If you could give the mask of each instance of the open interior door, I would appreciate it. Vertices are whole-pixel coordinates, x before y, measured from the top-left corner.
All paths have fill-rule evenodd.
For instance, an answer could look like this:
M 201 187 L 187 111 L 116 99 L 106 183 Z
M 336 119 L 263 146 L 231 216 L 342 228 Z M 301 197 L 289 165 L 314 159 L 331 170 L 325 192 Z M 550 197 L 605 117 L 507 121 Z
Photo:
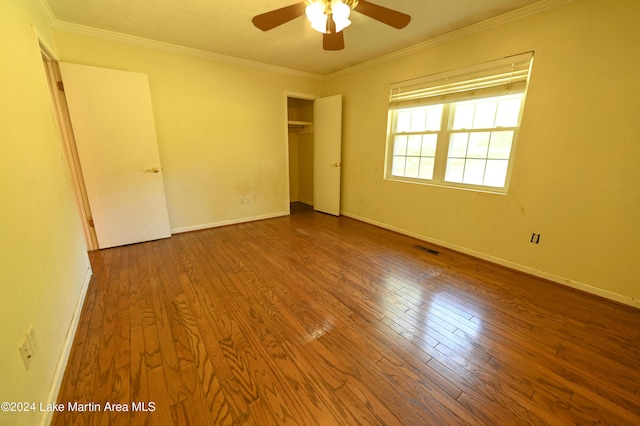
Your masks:
M 170 237 L 170 228 L 147 74 L 143 74 L 68 63 L 59 63 L 71 120 L 99 247 L 105 248 Z
M 334 215 L 340 215 L 341 175 L 341 146 L 342 124 L 342 94 L 316 99 L 314 103 L 314 122 L 313 182 L 314 210 Z

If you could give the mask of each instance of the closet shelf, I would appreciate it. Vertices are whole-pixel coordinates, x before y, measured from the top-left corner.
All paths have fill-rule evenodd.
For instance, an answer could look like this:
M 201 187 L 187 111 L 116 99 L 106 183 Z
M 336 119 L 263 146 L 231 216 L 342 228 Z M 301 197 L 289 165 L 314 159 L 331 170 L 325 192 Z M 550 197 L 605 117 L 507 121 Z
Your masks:
M 289 120 L 288 122 L 288 126 L 291 127 L 301 127 L 308 126 L 312 125 L 312 122 L 304 121 Z
M 297 134 L 312 134 L 312 122 L 305 121 L 289 120 L 288 123 L 288 128 L 291 132 L 295 132 Z

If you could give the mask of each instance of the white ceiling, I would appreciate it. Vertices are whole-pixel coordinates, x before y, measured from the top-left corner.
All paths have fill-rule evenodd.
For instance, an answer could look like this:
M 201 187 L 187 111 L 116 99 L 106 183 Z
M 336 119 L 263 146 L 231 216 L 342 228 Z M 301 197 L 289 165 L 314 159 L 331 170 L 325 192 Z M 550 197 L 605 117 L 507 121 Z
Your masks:
M 372 0 L 370 2 L 412 15 L 412 21 L 405 29 L 397 30 L 356 12 L 352 12 L 352 25 L 344 31 L 346 49 L 339 51 L 327 52 L 322 49 L 322 35 L 310 28 L 305 17 L 298 18 L 265 33 L 254 27 L 251 20 L 255 15 L 296 3 L 295 0 L 45 0 L 49 6 L 58 24 L 68 28 L 71 23 L 229 56 L 321 75 L 329 74 L 431 39 L 534 3 L 547 4 L 548 0 Z

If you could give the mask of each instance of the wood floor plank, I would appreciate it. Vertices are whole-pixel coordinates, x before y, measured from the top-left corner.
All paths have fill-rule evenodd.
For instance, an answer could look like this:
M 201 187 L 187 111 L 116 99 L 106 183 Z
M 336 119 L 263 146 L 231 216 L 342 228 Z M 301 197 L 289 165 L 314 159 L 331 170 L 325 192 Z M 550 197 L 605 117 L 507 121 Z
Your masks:
M 137 325 L 130 329 L 130 362 L 129 366 L 130 398 L 130 403 L 143 403 L 147 404 L 150 400 L 149 395 L 149 385 L 147 375 L 146 355 L 144 341 L 144 332 L 141 325 Z M 147 413 L 140 411 L 132 411 L 130 419 L 132 425 L 143 425 L 149 423 Z
M 285 360 L 289 357 L 290 345 L 279 337 L 278 331 L 271 332 L 272 321 L 270 316 L 259 306 L 249 304 L 245 299 L 234 299 L 230 308 L 241 324 L 247 329 L 253 330 L 247 336 L 256 348 L 256 357 L 252 359 L 255 365 L 250 368 L 255 371 L 254 378 L 259 387 L 260 395 L 259 403 L 262 411 L 268 411 L 277 421 L 283 424 L 297 423 L 304 424 L 312 424 L 316 421 L 307 408 L 297 401 L 298 398 L 290 399 L 296 392 L 290 388 L 296 381 L 290 379 L 289 370 L 283 371 L 278 371 L 278 360 Z M 250 409 L 253 409 L 254 403 L 250 403 Z
M 271 406 L 265 404 L 265 400 L 261 398 L 253 402 L 248 406 L 251 413 L 251 417 L 255 422 L 255 424 L 268 426 L 289 425 L 293 425 L 297 424 L 292 417 L 287 416 L 282 419 L 277 419 L 274 415 L 275 413 L 271 410 Z
M 181 367 L 181 375 L 187 388 L 187 399 L 180 403 L 181 408 L 174 416 L 178 413 L 183 413 L 185 417 L 189 419 L 189 424 L 196 425 L 208 425 L 214 423 L 212 416 L 205 405 L 205 399 L 202 390 L 202 384 L 199 378 L 195 363 L 190 363 Z M 175 421 L 175 424 L 186 424 Z
M 166 278 L 172 264 L 170 259 L 162 258 L 160 251 L 163 242 L 159 240 L 158 244 L 147 245 L 147 256 L 151 261 L 149 268 L 151 296 L 155 317 L 155 328 L 157 333 L 162 365 L 169 397 L 172 405 L 184 400 L 187 396 L 186 390 L 179 373 L 180 363 L 177 352 L 181 346 L 176 344 L 176 340 L 171 330 L 171 326 L 167 307 L 171 302 L 166 299 L 164 290 L 174 284 Z
M 149 386 L 149 396 L 150 402 L 154 402 L 156 409 L 148 418 L 151 425 L 158 426 L 169 426 L 173 425 L 173 406 L 182 400 L 169 395 L 167 386 L 166 377 L 163 365 L 148 370 L 147 375 Z
M 348 425 L 479 425 L 640 424 L 640 311 L 462 254 L 350 219 L 321 214 L 303 205 L 293 203 L 291 216 L 181 234 L 166 239 L 89 253 L 94 275 L 91 280 L 58 399 L 62 403 L 117 403 L 138 408 L 127 412 L 67 412 L 53 414 L 53 425 Z M 437 256 L 415 246 L 438 250 Z
M 200 400 L 204 406 L 204 416 L 214 424 L 233 424 L 233 419 L 230 407 L 221 385 L 223 376 L 218 372 L 230 370 L 221 355 L 221 351 L 216 341 L 208 338 L 212 333 L 206 318 L 199 322 L 190 308 L 185 294 L 176 299 L 176 303 L 182 324 L 185 328 L 185 332 L 188 337 L 190 348 L 194 362 L 193 368 L 198 379 L 195 383 L 193 378 L 188 375 L 185 384 L 187 388 L 187 398 L 193 397 L 194 393 L 202 395 Z
M 158 242 L 159 251 L 158 255 L 162 263 L 161 273 L 162 280 L 159 287 L 159 293 L 162 297 L 164 308 L 166 312 L 166 319 L 173 341 L 173 345 L 175 348 L 177 367 L 192 363 L 192 358 L 187 337 L 181 322 L 175 301 L 184 291 L 180 284 L 179 273 L 178 269 L 180 261 L 175 258 L 167 240 L 162 240 Z
M 336 391 L 336 395 L 346 404 L 357 418 L 358 424 L 369 425 L 379 424 L 390 425 L 402 425 L 400 420 L 387 406 L 362 383 L 358 381 L 353 381 L 347 383 Z

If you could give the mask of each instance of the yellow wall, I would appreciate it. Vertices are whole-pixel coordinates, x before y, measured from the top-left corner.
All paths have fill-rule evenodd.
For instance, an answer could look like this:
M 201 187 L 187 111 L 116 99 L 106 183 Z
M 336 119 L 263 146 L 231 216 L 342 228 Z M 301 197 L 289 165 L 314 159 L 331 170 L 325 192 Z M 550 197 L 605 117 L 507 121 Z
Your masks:
M 289 169 L 290 202 L 301 202 L 309 205 L 313 205 L 313 133 L 300 133 L 293 131 L 289 131 L 289 154 L 290 158 Z
M 174 231 L 194 229 L 241 220 L 284 214 L 288 211 L 288 191 L 286 145 L 286 91 L 316 95 L 320 93 L 322 80 L 305 75 L 281 73 L 245 65 L 221 62 L 202 57 L 177 53 L 62 31 L 54 31 L 61 61 L 146 73 L 149 77 L 171 227 Z M 240 197 L 251 196 L 251 204 L 240 204 Z
M 30 1 L 0 1 L 0 113 L 0 224 L 0 287 L 0 401 L 14 401 L 47 402 L 54 379 L 59 379 L 62 371 L 56 369 L 65 351 L 66 335 L 89 272 L 89 264 L 83 237 L 81 233 L 52 109 L 33 24 L 48 44 L 52 42 L 50 30 Z M 26 370 L 17 348 L 30 325 L 34 326 L 40 345 L 30 368 Z M 0 412 L 0 425 L 31 425 L 39 423 L 40 412 L 12 413 Z
M 314 175 L 313 171 L 314 151 L 314 139 L 312 133 L 298 135 L 298 199 L 299 201 L 308 205 L 314 205 Z
M 295 202 L 299 201 L 299 192 L 298 175 L 299 171 L 298 152 L 298 138 L 296 132 L 292 131 L 288 131 L 289 153 L 289 176 L 290 198 L 290 202 Z
M 436 45 L 400 59 L 330 76 L 324 94 L 342 93 L 345 100 L 343 142 L 343 211 L 347 214 L 614 299 L 640 306 L 640 274 L 637 267 L 640 250 L 640 81 L 638 74 L 640 58 L 633 49 L 640 44 L 640 3 L 636 0 L 580 0 L 549 11 L 493 27 L 477 33 Z M 515 160 L 515 165 L 508 196 L 388 181 L 383 180 L 388 94 L 389 83 L 483 62 L 530 50 L 535 51 L 534 65 Z M 537 245 L 529 243 L 532 232 L 541 233 L 541 243 Z

